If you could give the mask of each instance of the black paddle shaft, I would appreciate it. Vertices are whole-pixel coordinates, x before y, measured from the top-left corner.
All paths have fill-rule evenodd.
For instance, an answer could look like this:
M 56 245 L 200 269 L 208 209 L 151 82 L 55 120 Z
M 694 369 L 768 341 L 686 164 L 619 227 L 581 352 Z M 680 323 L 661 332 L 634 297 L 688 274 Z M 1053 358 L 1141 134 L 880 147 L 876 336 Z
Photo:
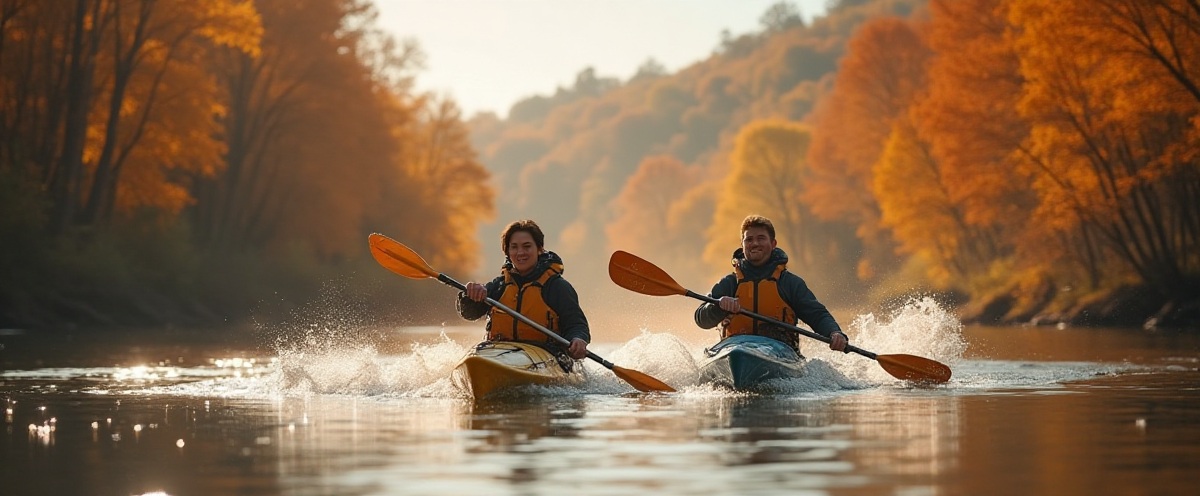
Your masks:
M 488 297 L 484 300 L 489 304 L 501 310 L 524 323 L 525 323 L 559 343 L 568 347 L 572 344 L 563 337 L 539 324 L 522 314 L 489 297 Z M 465 285 L 442 273 L 439 273 L 437 279 L 446 284 L 466 292 Z M 615 365 L 590 351 L 588 351 L 586 356 L 606 367 L 611 370 L 615 367 Z
M 831 343 L 832 338 L 784 322 L 744 309 L 739 312 L 748 316 L 783 328 L 826 343 Z M 853 352 L 872 359 L 877 359 L 877 355 L 874 353 L 846 343 L 845 352 Z M 689 290 L 685 290 L 687 296 L 695 298 L 715 305 L 719 304 L 719 300 L 706 295 L 699 294 Z

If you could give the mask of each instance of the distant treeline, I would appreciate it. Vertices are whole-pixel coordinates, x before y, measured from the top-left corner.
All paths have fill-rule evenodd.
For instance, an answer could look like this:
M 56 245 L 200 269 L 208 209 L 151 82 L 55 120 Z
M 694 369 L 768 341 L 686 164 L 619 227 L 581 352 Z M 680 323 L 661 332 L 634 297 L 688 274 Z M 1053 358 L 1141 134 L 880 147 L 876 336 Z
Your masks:
M 555 235 L 554 246 L 568 260 L 603 261 L 616 248 L 664 261 L 692 279 L 687 286 L 705 289 L 724 270 L 737 243 L 737 223 L 750 212 L 773 218 L 793 268 L 827 301 L 886 301 L 914 291 L 932 291 L 961 306 L 968 319 L 995 322 L 1068 322 L 1114 324 L 1200 325 L 1200 125 L 1200 8 L 1187 0 L 882 0 L 832 3 L 827 15 L 807 26 L 786 2 L 763 13 L 761 31 L 734 37 L 725 32 L 709 58 L 671 75 L 652 60 L 626 82 L 582 70 L 573 87 L 516 103 L 506 119 L 484 114 L 471 119 L 472 139 L 498 182 L 498 218 L 541 218 Z M 584 278 L 603 278 L 603 263 L 593 263 Z

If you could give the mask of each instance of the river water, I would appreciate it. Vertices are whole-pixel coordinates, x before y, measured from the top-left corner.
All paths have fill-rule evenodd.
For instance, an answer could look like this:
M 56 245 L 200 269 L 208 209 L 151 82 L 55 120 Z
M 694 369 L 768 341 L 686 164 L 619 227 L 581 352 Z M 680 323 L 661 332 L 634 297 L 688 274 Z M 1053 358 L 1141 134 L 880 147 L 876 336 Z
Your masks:
M 947 363 L 955 374 L 948 384 L 925 388 L 896 381 L 869 358 L 830 352 L 814 340 L 804 343 L 809 375 L 764 394 L 737 393 L 695 385 L 695 367 L 704 345 L 652 327 L 622 343 L 595 343 L 592 349 L 617 365 L 647 373 L 680 389 L 670 394 L 639 394 L 606 369 L 588 361 L 589 380 L 583 388 L 541 389 L 476 403 L 452 388 L 448 378 L 455 363 L 479 335 L 479 327 L 378 329 L 354 334 L 316 324 L 299 335 L 262 344 L 188 343 L 174 339 L 46 338 L 10 330 L 0 334 L 0 400 L 4 409 L 0 447 L 0 494 L 177 495 L 202 494 L 428 494 L 432 495 L 803 494 L 959 495 L 964 494 L 1194 494 L 1200 477 L 1200 333 L 1113 329 L 965 327 L 930 301 L 915 301 L 887 316 L 862 315 L 846 326 L 854 344 L 879 354 L 908 353 Z

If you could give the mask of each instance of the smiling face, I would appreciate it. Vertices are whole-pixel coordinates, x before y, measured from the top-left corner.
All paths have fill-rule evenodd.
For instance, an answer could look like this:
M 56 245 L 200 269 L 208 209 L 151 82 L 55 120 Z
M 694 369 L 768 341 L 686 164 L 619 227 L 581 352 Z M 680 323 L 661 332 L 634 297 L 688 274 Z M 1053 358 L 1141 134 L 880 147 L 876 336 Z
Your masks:
M 762 265 L 768 261 L 777 243 L 770 235 L 766 228 L 754 226 L 748 228 L 743 232 L 742 241 L 742 247 L 746 260 L 756 266 Z
M 536 265 L 541 251 L 536 244 L 532 235 L 526 231 L 515 231 L 510 237 L 506 250 L 506 254 L 513 265 L 516 271 L 522 275 L 528 275 Z

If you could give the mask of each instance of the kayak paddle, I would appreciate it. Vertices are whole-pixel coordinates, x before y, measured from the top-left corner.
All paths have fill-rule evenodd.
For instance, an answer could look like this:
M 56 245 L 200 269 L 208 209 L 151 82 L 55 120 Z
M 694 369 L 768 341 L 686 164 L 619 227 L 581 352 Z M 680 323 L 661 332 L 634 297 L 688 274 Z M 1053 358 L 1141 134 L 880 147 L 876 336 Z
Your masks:
M 422 257 L 406 246 L 382 234 L 374 233 L 369 236 L 369 243 L 372 255 L 380 265 L 397 274 L 412 279 L 434 278 L 448 285 L 465 291 L 465 285 L 430 267 Z M 641 372 L 617 366 L 589 351 L 587 357 L 599 363 L 638 390 L 644 392 L 675 392 L 673 388 L 659 380 Z M 561 344 L 568 347 L 571 343 L 558 334 L 542 326 L 516 311 L 489 297 L 486 302 L 530 326 Z
M 681 295 L 690 297 L 717 305 L 718 300 L 709 296 L 696 293 L 681 286 L 663 270 L 651 263 L 632 254 L 622 251 L 615 251 L 610 258 L 609 271 L 610 277 L 617 285 L 635 292 L 653 296 Z M 930 383 L 945 383 L 951 378 L 951 371 L 949 367 L 936 361 L 914 355 L 900 354 L 878 355 L 869 351 L 847 344 L 846 350 L 876 360 L 884 370 L 898 379 Z M 829 343 L 831 338 L 742 308 L 741 313 L 761 321 L 769 323 L 814 339 Z

